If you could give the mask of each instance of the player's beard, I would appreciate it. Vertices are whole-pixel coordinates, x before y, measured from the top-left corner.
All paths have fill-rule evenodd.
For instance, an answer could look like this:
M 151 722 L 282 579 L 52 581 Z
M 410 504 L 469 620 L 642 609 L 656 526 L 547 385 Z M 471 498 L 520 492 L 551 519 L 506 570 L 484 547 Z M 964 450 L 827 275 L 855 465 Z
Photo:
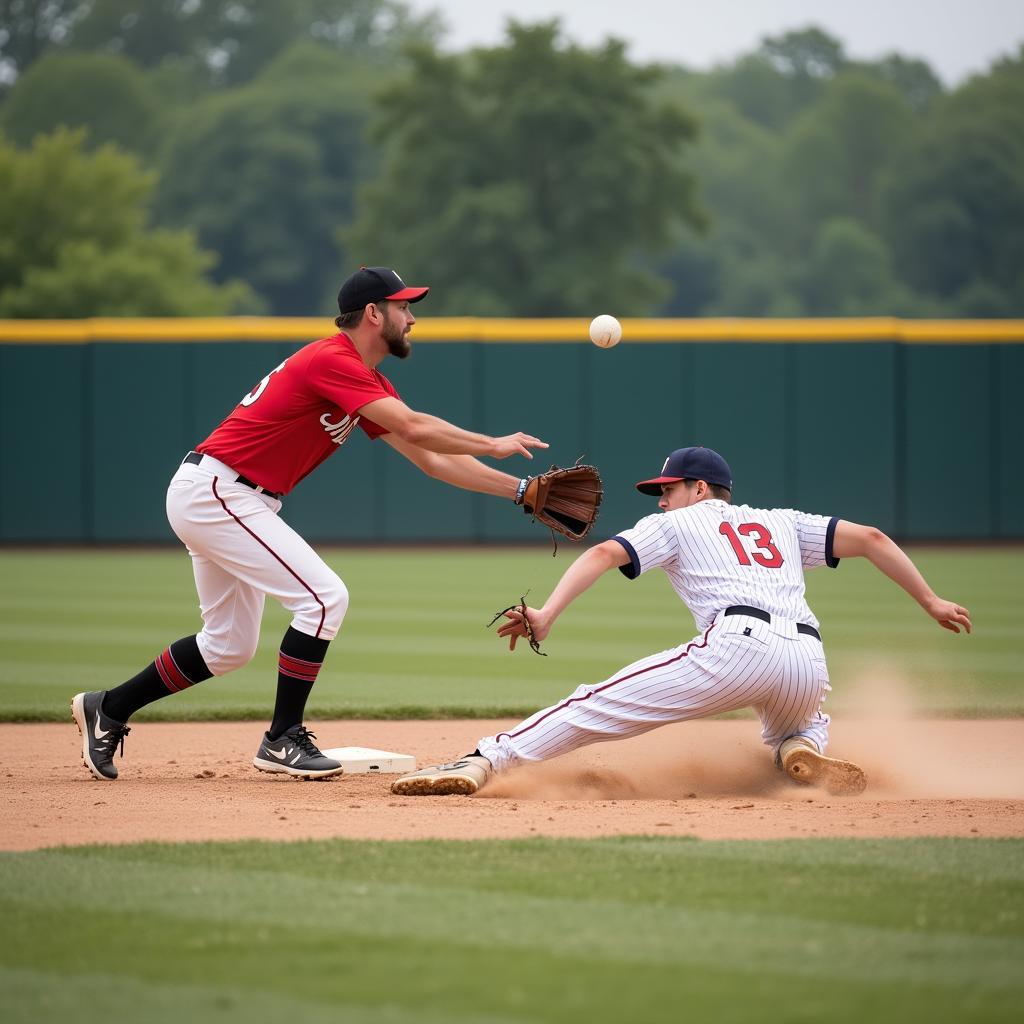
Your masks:
M 408 339 L 405 326 L 394 323 L 389 315 L 385 317 L 382 333 L 382 337 L 388 347 L 390 354 L 399 359 L 406 359 L 411 354 L 411 343 Z

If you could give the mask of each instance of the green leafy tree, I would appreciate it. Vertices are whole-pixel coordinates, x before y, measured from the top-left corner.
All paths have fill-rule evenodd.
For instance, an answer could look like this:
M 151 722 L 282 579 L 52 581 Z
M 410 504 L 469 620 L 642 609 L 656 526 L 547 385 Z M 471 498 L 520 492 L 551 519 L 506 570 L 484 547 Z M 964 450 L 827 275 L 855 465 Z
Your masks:
M 275 57 L 296 42 L 313 39 L 335 49 L 356 52 L 367 50 L 394 55 L 407 41 L 436 39 L 441 27 L 436 15 L 413 16 L 405 5 L 391 0 L 146 0 L 91 0 L 86 13 L 76 23 L 70 38 L 75 47 L 83 49 L 106 49 L 124 54 L 143 66 L 152 67 L 171 58 L 205 68 L 212 81 L 230 84 L 250 81 Z
M 1024 205 L 1020 184 L 1024 168 L 1021 56 L 1006 60 L 948 96 L 928 64 L 895 53 L 874 62 L 851 62 L 837 41 L 814 29 L 765 40 L 755 52 L 704 75 L 677 69 L 666 76 L 662 95 L 683 100 L 702 114 L 702 132 L 691 158 L 710 225 L 703 238 L 680 236 L 658 268 L 674 285 L 664 311 L 681 314 L 933 315 L 1002 316 L 1024 314 Z
M 943 85 L 930 66 L 924 61 L 904 57 L 898 54 L 891 54 L 878 61 L 851 65 L 866 74 L 893 86 L 914 111 L 924 111 L 944 93 Z
M 690 157 L 701 204 L 708 212 L 708 229 L 701 235 L 681 234 L 660 270 L 672 281 L 673 291 L 661 312 L 673 315 L 723 314 L 738 315 L 794 315 L 800 311 L 794 267 L 800 253 L 791 252 L 790 240 L 794 211 L 794 194 L 781 172 L 782 137 L 745 117 L 725 98 L 713 98 L 701 103 L 702 131 Z
M 987 280 L 977 280 L 969 282 L 957 292 L 955 302 L 955 315 L 970 318 L 1011 318 L 1024 316 L 1024 272 L 1017 277 L 1016 287 L 1000 288 Z
M 898 163 L 892 166 L 880 190 L 885 229 L 904 280 L 917 291 L 949 303 L 950 312 L 987 309 L 1024 316 L 1024 123 L 1024 47 L 1016 57 L 998 63 L 988 75 L 977 76 L 930 108 L 928 119 Z
M 927 315 L 934 313 L 898 283 L 887 244 L 860 222 L 851 218 L 835 217 L 823 223 L 815 238 L 808 263 L 803 289 L 806 314 L 830 316 Z
M 825 79 L 833 77 L 844 67 L 847 61 L 841 42 L 817 27 L 811 26 L 803 29 L 790 31 L 779 36 L 764 38 L 758 52 L 779 69 L 782 73 L 796 78 L 813 79 Z
M 89 0 L 0 0 L 0 82 L 11 82 L 22 73 L 52 45 L 67 42 L 75 24 L 89 9 Z
M 444 23 L 435 11 L 418 16 L 398 0 L 145 0 L 0 0 L 0 87 L 11 83 L 49 49 L 72 47 L 78 51 L 117 53 L 148 69 L 171 63 L 214 84 L 245 82 L 257 75 L 274 57 L 298 41 L 312 39 L 345 51 L 373 50 L 383 60 L 395 58 L 408 41 L 437 41 Z
M 841 42 L 820 29 L 810 26 L 804 29 L 787 32 L 779 36 L 764 38 L 757 52 L 757 56 L 770 64 L 789 82 L 791 96 L 791 108 L 795 111 L 805 109 L 822 94 L 825 84 L 842 70 L 848 62 Z
M 254 297 L 244 284 L 212 285 L 202 277 L 216 257 L 198 250 L 190 231 L 146 231 L 147 206 L 154 175 L 141 170 L 135 158 L 108 145 L 91 153 L 84 151 L 83 131 L 60 130 L 49 136 L 38 136 L 30 150 L 20 150 L 0 137 L 0 316 L 26 318 L 113 315 L 212 315 L 254 310 Z
M 305 42 L 284 53 L 256 81 L 244 87 L 212 95 L 192 108 L 169 135 L 157 203 L 161 223 L 193 225 L 203 245 L 220 253 L 217 279 L 245 278 L 276 314 L 299 315 L 329 310 L 345 257 L 337 238 L 338 229 L 352 222 L 356 183 L 363 178 L 370 156 L 363 141 L 369 103 L 366 93 L 379 76 L 362 61 L 343 59 L 322 45 Z
M 422 276 L 436 286 L 432 312 L 520 315 L 581 315 L 607 306 L 625 314 L 651 312 L 665 296 L 668 286 L 638 260 L 663 250 L 680 226 L 701 222 L 683 154 L 695 134 L 695 122 L 683 109 L 651 98 L 660 71 L 630 65 L 619 42 L 611 41 L 593 51 L 562 43 L 557 22 L 528 25 L 509 22 L 506 45 L 448 57 L 423 47 L 413 53 L 411 75 L 384 92 L 375 133 L 384 150 L 382 173 L 364 191 L 356 226 L 346 236 L 357 263 L 395 263 L 408 278 Z
M 912 128 L 913 113 L 893 86 L 858 73 L 843 73 L 831 81 L 821 99 L 796 121 L 788 139 L 783 160 L 786 179 L 800 184 L 800 206 L 813 234 L 816 225 L 831 216 L 852 216 L 866 223 L 872 220 L 879 177 L 894 153 L 899 151 Z
M 850 65 L 840 42 L 819 29 L 809 28 L 774 37 L 765 37 L 755 51 L 703 74 L 670 73 L 670 79 L 678 94 L 689 99 L 696 109 L 703 111 L 703 103 L 726 100 L 744 117 L 767 129 L 781 130 L 820 98 L 829 81 Z
M 721 65 L 704 74 L 670 75 L 670 81 L 679 86 L 678 95 L 686 97 L 696 109 L 703 111 L 703 102 L 727 101 L 744 117 L 767 129 L 782 130 L 797 116 L 820 98 L 830 80 L 847 65 L 841 43 L 819 30 L 811 28 L 775 37 L 765 37 L 754 52 L 742 55 L 733 62 Z
M 710 308 L 721 288 L 722 262 L 720 255 L 705 239 L 689 234 L 683 234 L 665 256 L 655 262 L 654 269 L 668 283 L 671 290 L 657 311 L 657 315 L 669 317 L 693 317 L 701 315 Z
M 800 293 L 800 277 L 802 266 L 787 261 L 769 247 L 757 246 L 754 251 L 745 256 L 738 255 L 749 241 L 749 236 L 739 242 L 727 236 L 723 250 L 727 257 L 720 262 L 719 286 L 714 297 L 702 311 L 704 315 L 718 316 L 789 317 L 807 315 Z
M 124 58 L 108 54 L 87 54 L 53 51 L 40 59 L 17 81 L 0 110 L 0 123 L 9 139 L 19 145 L 27 147 L 38 134 L 47 134 L 59 127 L 86 127 L 89 144 L 95 146 L 110 142 L 140 154 L 151 155 L 161 135 L 164 108 L 148 79 L 134 64 Z
M 794 80 L 761 53 L 742 56 L 732 65 L 716 69 L 703 77 L 705 95 L 709 100 L 720 99 L 728 100 L 740 114 L 761 126 L 772 129 L 782 129 L 804 108 L 807 97 L 794 88 Z

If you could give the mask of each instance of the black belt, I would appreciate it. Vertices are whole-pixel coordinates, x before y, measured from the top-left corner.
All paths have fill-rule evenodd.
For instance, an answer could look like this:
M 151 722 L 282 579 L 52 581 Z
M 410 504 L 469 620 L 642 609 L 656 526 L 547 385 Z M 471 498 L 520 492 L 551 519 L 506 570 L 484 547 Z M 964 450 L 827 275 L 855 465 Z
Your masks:
M 242 484 L 268 496 L 273 499 L 280 499 L 281 493 L 271 491 L 252 481 L 244 476 L 239 474 L 236 478 L 235 482 Z M 194 451 L 190 451 L 183 460 L 183 465 L 184 463 L 199 465 L 204 457 L 203 453 L 199 453 Z
M 727 616 L 734 615 L 746 615 L 754 617 L 770 624 L 772 616 L 768 612 L 755 607 L 740 605 L 727 607 L 723 614 Z M 796 629 L 798 633 L 812 636 L 821 641 L 821 636 L 817 629 L 807 624 L 797 622 Z

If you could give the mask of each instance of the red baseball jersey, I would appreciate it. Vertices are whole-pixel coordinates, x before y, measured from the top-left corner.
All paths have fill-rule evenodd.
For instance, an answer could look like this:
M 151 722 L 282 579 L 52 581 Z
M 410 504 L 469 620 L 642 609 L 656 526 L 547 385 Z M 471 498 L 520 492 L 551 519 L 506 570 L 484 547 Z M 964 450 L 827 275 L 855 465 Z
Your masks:
M 357 413 L 358 408 L 385 397 L 400 397 L 390 381 L 376 370 L 366 366 L 349 338 L 343 332 L 307 345 L 281 363 L 259 382 L 196 450 L 218 459 L 269 491 L 286 493 L 342 445 L 357 424 L 372 440 L 388 431 Z

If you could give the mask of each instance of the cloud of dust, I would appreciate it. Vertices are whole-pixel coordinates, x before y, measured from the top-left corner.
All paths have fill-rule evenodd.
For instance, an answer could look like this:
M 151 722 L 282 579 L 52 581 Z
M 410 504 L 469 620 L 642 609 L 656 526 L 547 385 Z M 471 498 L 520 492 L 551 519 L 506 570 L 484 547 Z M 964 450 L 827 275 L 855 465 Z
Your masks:
M 642 736 L 592 745 L 548 762 L 523 766 L 496 778 L 480 793 L 481 797 L 585 801 L 735 797 L 792 798 L 792 783 L 773 767 L 769 750 L 760 744 L 758 723 L 750 721 L 741 723 L 695 722 L 667 725 Z M 728 736 L 715 736 L 717 724 L 731 726 Z M 742 724 L 745 737 L 737 743 L 735 727 Z
M 867 795 L 885 798 L 1021 798 L 1024 794 L 1024 758 L 1019 745 L 1024 732 L 1021 723 L 927 718 L 923 697 L 897 667 L 879 659 L 853 677 L 843 678 L 844 704 L 842 713 L 833 717 L 828 754 L 860 763 L 868 777 Z
M 895 667 L 879 660 L 843 682 L 843 710 L 833 715 L 828 755 L 858 763 L 865 771 L 869 784 L 863 798 L 887 800 L 961 798 L 1020 799 L 1024 796 L 1024 721 L 977 721 L 924 718 L 923 704 L 908 679 Z M 637 737 L 591 745 L 550 761 L 518 768 L 491 781 L 479 796 L 528 800 L 567 800 L 580 801 L 749 797 L 790 802 L 816 790 L 796 784 L 774 768 L 769 750 L 761 743 L 759 722 L 748 719 L 683 722 L 664 726 Z

